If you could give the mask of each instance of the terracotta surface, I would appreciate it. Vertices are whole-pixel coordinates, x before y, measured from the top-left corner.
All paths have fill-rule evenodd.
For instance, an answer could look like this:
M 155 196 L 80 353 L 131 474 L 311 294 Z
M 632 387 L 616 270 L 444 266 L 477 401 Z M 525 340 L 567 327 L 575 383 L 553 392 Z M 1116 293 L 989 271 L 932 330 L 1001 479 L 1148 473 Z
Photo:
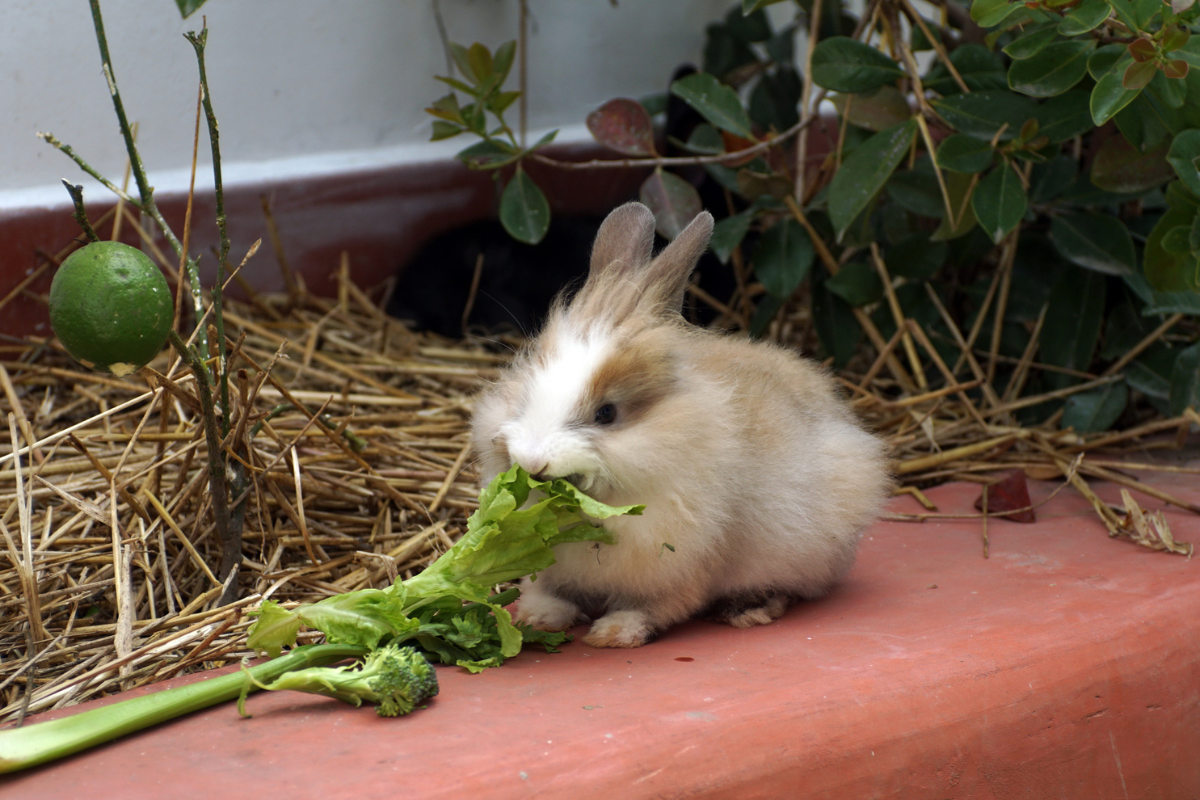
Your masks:
M 1110 539 L 1085 503 L 1069 489 L 1041 509 L 1037 525 L 990 522 L 991 559 L 981 558 L 979 521 L 880 523 L 870 530 L 850 578 L 833 596 L 795 608 L 776 624 L 747 631 L 695 621 L 636 651 L 604 651 L 573 642 L 556 655 L 531 652 L 476 677 L 454 668 L 438 668 L 443 691 L 427 709 L 396 720 L 329 700 L 288 693 L 251 697 L 252 720 L 241 720 L 232 705 L 218 707 L 46 768 L 0 781 L 2 797 L 91 797 L 156 798 L 232 797 L 366 798 L 427 797 L 639 797 L 1190 798 L 1200 796 L 1200 561 L 1190 561 Z M 930 491 L 942 512 L 969 512 L 979 488 L 961 483 Z M 1177 539 L 1200 541 L 1200 516 L 1166 510 Z M 1159 488 L 1200 500 L 1195 475 L 1154 478 Z M 892 510 L 917 511 L 915 502 L 899 497 Z M 1106 501 L 1120 499 L 1113 486 L 1099 487 Z M 1034 499 L 1046 496 L 1050 484 L 1034 484 Z M 1138 496 L 1150 510 L 1163 504 Z

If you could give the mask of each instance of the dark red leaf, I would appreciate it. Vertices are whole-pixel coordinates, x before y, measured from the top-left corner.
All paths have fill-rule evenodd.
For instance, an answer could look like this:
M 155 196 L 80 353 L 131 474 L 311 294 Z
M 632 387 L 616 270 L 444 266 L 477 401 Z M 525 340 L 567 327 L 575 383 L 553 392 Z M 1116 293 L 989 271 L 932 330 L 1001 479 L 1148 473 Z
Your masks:
M 634 156 L 652 156 L 656 154 L 652 123 L 649 115 L 641 104 L 632 99 L 618 98 L 609 101 L 588 115 L 586 125 L 596 140 L 602 144 L 622 154 Z
M 1128 45 L 1128 51 L 1135 61 L 1139 63 L 1144 63 L 1153 60 L 1157 55 L 1155 46 L 1149 39 L 1139 38 Z
M 1189 63 L 1182 59 L 1173 59 L 1167 61 L 1163 67 L 1166 77 L 1170 79 L 1181 79 L 1187 76 L 1189 69 Z
M 723 142 L 725 151 L 730 153 L 743 150 L 751 147 L 756 143 L 723 130 L 720 132 Z M 754 160 L 758 155 L 756 152 L 741 158 L 723 162 L 726 167 L 736 167 L 741 166 Z
M 1122 84 L 1124 89 L 1132 91 L 1139 90 L 1145 87 L 1154 76 L 1157 70 L 1157 63 L 1152 61 L 1142 62 L 1131 62 L 1123 75 Z
M 1032 523 L 1036 521 L 1028 491 L 1024 470 L 1014 470 L 998 482 L 988 487 L 988 515 L 1000 517 L 1022 523 Z M 983 511 L 983 493 L 974 503 L 976 509 Z
M 661 168 L 654 171 L 640 187 L 639 198 L 654 214 L 657 230 L 665 239 L 672 240 L 704 209 L 701 200 L 695 188 L 689 183 L 673 173 L 665 172 Z

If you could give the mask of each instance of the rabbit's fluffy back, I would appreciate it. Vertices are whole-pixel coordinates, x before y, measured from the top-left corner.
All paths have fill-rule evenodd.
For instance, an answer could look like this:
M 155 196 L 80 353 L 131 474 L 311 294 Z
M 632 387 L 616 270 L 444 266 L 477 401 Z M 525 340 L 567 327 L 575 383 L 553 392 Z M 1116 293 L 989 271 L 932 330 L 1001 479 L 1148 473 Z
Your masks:
M 534 584 L 585 606 L 655 605 L 658 623 L 678 621 L 725 597 L 769 593 L 808 597 L 824 594 L 850 567 L 862 530 L 874 519 L 889 483 L 882 444 L 859 426 L 824 369 L 776 346 L 698 329 L 680 319 L 677 308 L 692 265 L 708 239 L 683 234 L 654 262 L 638 264 L 637 252 L 649 253 L 649 241 L 634 241 L 630 252 L 598 253 L 588 282 L 571 302 L 557 305 L 543 331 L 500 380 L 477 400 L 473 430 L 481 476 L 486 481 L 515 461 L 533 473 L 569 477 L 596 498 L 612 504 L 645 503 L 644 516 L 613 518 L 605 523 L 617 540 L 616 546 L 564 545 L 557 549 L 558 562 Z M 594 425 L 596 408 L 614 402 L 621 416 L 615 425 Z M 596 270 L 597 257 L 604 265 L 629 260 L 629 269 Z M 659 265 L 661 275 L 638 279 Z

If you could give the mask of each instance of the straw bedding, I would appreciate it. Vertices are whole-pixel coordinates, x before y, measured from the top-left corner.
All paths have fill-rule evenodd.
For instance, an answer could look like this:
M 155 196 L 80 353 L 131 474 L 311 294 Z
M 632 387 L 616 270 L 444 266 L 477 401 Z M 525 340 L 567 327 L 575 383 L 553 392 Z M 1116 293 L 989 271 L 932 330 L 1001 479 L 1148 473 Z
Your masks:
M 0 723 L 246 657 L 247 610 L 268 597 L 281 601 L 310 601 L 336 593 L 384 584 L 418 570 L 455 541 L 473 508 L 477 487 L 468 449 L 471 396 L 504 365 L 517 337 L 470 337 L 456 342 L 412 332 L 346 279 L 343 268 L 338 298 L 323 299 L 300 292 L 226 304 L 231 433 L 225 442 L 227 458 L 239 460 L 247 477 L 242 559 L 227 588 L 215 576 L 221 559 L 208 485 L 207 452 L 192 375 L 165 351 L 148 369 L 122 380 L 77 366 L 51 339 L 0 344 L 0 404 L 8 437 L 0 447 Z M 1131 506 L 1111 509 L 1092 495 L 1089 480 L 1113 480 L 1154 493 L 1153 480 L 1141 485 L 1125 451 L 1182 444 L 1196 413 L 1166 420 L 1149 412 L 1120 432 L 1087 439 L 1046 426 L 1019 427 L 1012 414 L 1029 400 L 977 391 L 995 367 L 996 354 L 970 348 L 971 332 L 955 330 L 959 364 L 945 364 L 920 326 L 901 317 L 898 332 L 888 342 L 870 329 L 863 349 L 839 376 L 852 403 L 892 444 L 901 490 L 926 503 L 921 487 L 953 478 L 988 483 L 1016 467 L 1086 494 L 1110 532 L 1161 550 L 1191 553 Z M 806 350 L 816 349 L 802 297 L 779 315 L 767 335 Z M 719 326 L 739 322 L 738 301 L 727 305 L 696 291 L 692 299 L 720 310 Z M 1159 499 L 1200 512 L 1189 503 L 1158 492 Z M 1029 353 L 1017 370 L 1040 369 Z M 1097 539 L 1097 546 L 1129 546 Z

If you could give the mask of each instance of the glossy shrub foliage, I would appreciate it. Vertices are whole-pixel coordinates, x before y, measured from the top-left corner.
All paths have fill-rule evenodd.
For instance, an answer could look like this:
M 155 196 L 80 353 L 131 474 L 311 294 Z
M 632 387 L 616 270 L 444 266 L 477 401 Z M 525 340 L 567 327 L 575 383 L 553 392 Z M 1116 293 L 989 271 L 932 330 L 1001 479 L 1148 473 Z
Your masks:
M 1081 432 L 1103 431 L 1148 409 L 1175 416 L 1200 401 L 1200 68 L 1200 37 L 1191 36 L 1200 10 L 1197 0 L 983 0 L 961 5 L 948 0 L 938 15 L 922 16 L 908 0 L 870 1 L 862 18 L 847 14 L 837 0 L 744 0 L 708 27 L 701 68 L 670 83 L 668 97 L 610 100 L 586 118 L 594 138 L 633 164 L 654 166 L 640 196 L 655 212 L 660 234 L 670 239 L 705 204 L 719 216 L 711 247 L 721 261 L 748 264 L 761 288 L 749 326 L 757 336 L 788 303 L 807 303 L 825 355 L 840 367 L 853 357 L 866 333 L 877 348 L 905 318 L 921 326 L 947 363 L 961 362 L 961 338 L 988 360 L 993 396 L 1030 397 L 1102 377 L 1108 381 L 1020 410 L 1020 422 L 1054 419 Z M 440 78 L 455 91 L 432 104 L 435 139 L 471 133 L 479 140 L 458 155 L 476 169 L 507 169 L 499 216 L 514 237 L 536 243 L 551 223 L 544 198 L 520 164 L 551 138 L 522 149 L 502 117 L 516 93 L 502 90 L 515 50 L 510 42 L 491 52 L 482 45 L 452 48 L 461 78 Z M 682 128 L 657 115 L 671 103 L 689 108 L 694 122 Z M 698 193 L 716 186 L 722 209 Z M 805 108 L 821 110 L 813 124 L 804 125 Z M 797 180 L 798 156 L 808 166 Z

